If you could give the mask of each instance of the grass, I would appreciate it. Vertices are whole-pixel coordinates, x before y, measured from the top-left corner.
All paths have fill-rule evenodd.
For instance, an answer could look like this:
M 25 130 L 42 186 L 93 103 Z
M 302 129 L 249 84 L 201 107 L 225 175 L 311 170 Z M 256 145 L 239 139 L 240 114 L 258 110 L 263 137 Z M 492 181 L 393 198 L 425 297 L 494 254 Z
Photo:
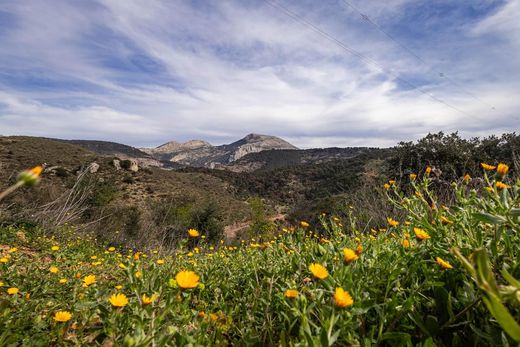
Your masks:
M 232 245 L 207 243 L 202 237 L 186 237 L 174 252 L 167 254 L 156 251 L 144 253 L 134 249 L 110 247 L 77 232 L 74 226 L 67 226 L 52 236 L 43 230 L 8 227 L 0 228 L 0 345 L 124 345 L 128 346 L 227 345 L 364 345 L 426 346 L 511 345 L 517 343 L 520 299 L 518 281 L 520 277 L 520 195 L 520 182 L 509 182 L 504 175 L 490 171 L 484 173 L 485 187 L 478 191 L 470 189 L 467 181 L 461 179 L 453 184 L 455 202 L 450 206 L 438 206 L 434 195 L 428 188 L 431 183 L 427 173 L 412 180 L 413 194 L 405 194 L 396 183 L 387 185 L 387 202 L 401 209 L 405 218 L 390 221 L 388 226 L 367 232 L 357 230 L 355 220 L 342 220 L 334 216 L 321 215 L 323 227 L 314 231 L 305 223 L 280 230 L 266 240 L 251 239 Z M 197 275 L 185 281 L 176 275 L 184 271 L 192 271 Z M 318 271 L 310 264 L 321 264 L 327 271 Z M 496 181 L 504 182 L 508 187 L 497 187 Z

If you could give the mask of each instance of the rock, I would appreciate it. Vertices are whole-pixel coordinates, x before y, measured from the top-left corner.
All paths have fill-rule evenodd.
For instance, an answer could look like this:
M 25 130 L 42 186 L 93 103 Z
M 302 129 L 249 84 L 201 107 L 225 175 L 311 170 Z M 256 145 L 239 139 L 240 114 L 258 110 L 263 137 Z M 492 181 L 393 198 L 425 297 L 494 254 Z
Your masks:
M 100 165 L 95 162 L 94 162 L 90 164 L 89 168 L 89 172 L 92 173 L 96 173 L 99 169 Z
M 133 172 L 137 172 L 139 170 L 138 161 L 134 159 L 130 159 L 130 165 L 129 170 Z
M 112 163 L 116 170 L 120 170 L 121 168 L 121 164 L 119 159 L 114 159 Z

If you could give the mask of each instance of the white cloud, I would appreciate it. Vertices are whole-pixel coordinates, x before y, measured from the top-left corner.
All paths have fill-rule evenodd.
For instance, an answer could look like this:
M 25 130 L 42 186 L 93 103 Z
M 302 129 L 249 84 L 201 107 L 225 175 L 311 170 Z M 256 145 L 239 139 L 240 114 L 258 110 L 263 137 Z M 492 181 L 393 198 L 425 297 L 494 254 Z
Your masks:
M 520 82 L 511 72 L 520 69 L 519 61 L 509 61 L 497 51 L 513 47 L 518 33 L 518 5 L 513 1 L 477 23 L 457 25 L 458 37 L 451 32 L 442 33 L 418 52 L 432 62 L 433 66 L 424 66 L 372 28 L 353 16 L 345 6 L 331 2 L 318 7 L 312 2 L 285 2 L 287 6 L 357 50 L 377 60 L 387 71 L 391 70 L 463 112 L 458 112 L 415 90 L 409 90 L 398 80 L 362 63 L 357 58 L 262 2 L 221 2 L 205 3 L 212 8 L 193 8 L 189 2 L 153 1 L 149 2 L 104 0 L 95 6 L 62 1 L 57 14 L 51 3 L 43 1 L 32 4 L 10 4 L 3 9 L 18 18 L 18 23 L 1 38 L 0 67 L 8 73 L 31 77 L 36 73 L 55 84 L 80 81 L 84 86 L 31 88 L 30 81 L 19 87 L 0 81 L 5 92 L 0 94 L 0 132 L 6 134 L 26 134 L 72 138 L 93 138 L 118 141 L 136 145 L 157 145 L 171 139 L 182 140 L 202 138 L 214 143 L 230 142 L 250 132 L 266 133 L 285 137 L 300 146 L 392 145 L 398 141 L 415 139 L 429 132 L 460 130 L 468 136 L 517 130 L 519 103 L 513 92 L 519 90 Z M 356 2 L 357 6 L 388 27 L 400 19 L 404 9 L 418 2 L 404 1 L 383 3 L 376 1 Z M 145 72 L 128 71 L 118 66 L 124 63 L 131 65 L 136 52 L 147 55 L 163 71 L 149 75 Z M 461 83 L 459 87 L 442 78 L 432 78 L 434 69 L 440 69 Z M 489 35 L 501 39 L 490 48 Z

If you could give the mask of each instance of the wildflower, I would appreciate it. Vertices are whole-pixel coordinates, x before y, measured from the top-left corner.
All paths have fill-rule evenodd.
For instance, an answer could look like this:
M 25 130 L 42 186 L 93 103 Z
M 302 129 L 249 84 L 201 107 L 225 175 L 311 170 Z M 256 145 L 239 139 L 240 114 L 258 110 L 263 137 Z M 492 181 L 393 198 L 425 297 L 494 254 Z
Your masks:
M 341 308 L 344 308 L 352 305 L 353 304 L 353 300 L 351 296 L 348 292 L 343 289 L 339 287 L 337 287 L 335 291 L 334 298 L 335 305 Z
M 394 180 L 390 180 L 389 179 L 388 184 L 393 185 L 397 182 Z
M 496 166 L 490 165 L 485 163 L 481 163 L 481 167 L 485 170 L 487 171 L 491 171 L 496 169 Z
M 383 187 L 388 190 L 391 186 L 387 183 L 385 183 Z
M 504 176 L 506 175 L 509 169 L 508 165 L 507 165 L 503 163 L 499 163 L 496 170 L 499 175 Z
M 115 289 L 120 290 L 124 287 L 121 285 L 117 285 L 116 284 Z
M 136 271 L 138 272 L 135 272 L 134 276 L 137 278 L 141 278 L 142 277 L 142 273 L 140 271 Z
M 12 288 L 8 288 L 7 293 L 7 294 L 12 295 L 14 295 L 18 294 L 19 290 L 19 289 L 15 287 L 10 287 Z
M 327 269 L 323 266 L 319 264 L 315 263 L 314 263 L 309 266 L 309 269 L 314 276 L 315 277 L 320 279 L 324 279 L 328 277 L 329 274 L 328 273 Z
M 502 182 L 498 181 L 497 181 L 496 184 L 497 189 L 501 190 L 504 189 L 510 188 L 512 187 Z
M 416 236 L 419 240 L 425 240 L 430 238 L 429 234 L 425 231 L 422 229 L 418 228 L 414 228 L 414 232 Z
M 202 319 L 206 317 L 206 315 L 204 311 L 199 311 L 197 316 L 200 318 L 202 318 Z
M 415 191 L 415 194 L 418 198 L 422 198 L 423 196 L 421 192 L 417 191 Z
M 51 250 L 53 251 L 57 251 L 61 248 L 59 246 L 55 245 L 51 247 Z
M 299 294 L 299 292 L 297 290 L 293 289 L 287 289 L 285 293 L 285 297 L 290 298 L 296 298 Z
M 108 250 L 110 252 L 114 252 L 115 251 L 115 247 L 109 247 Z
M 127 305 L 128 303 L 128 299 L 126 295 L 122 293 L 117 293 L 119 294 L 114 294 L 109 298 L 109 302 L 115 307 L 123 307 Z
M 414 181 L 416 179 L 417 175 L 414 173 L 412 173 L 409 175 L 410 179 L 410 180 Z
M 37 184 L 40 180 L 40 175 L 43 170 L 42 166 L 37 166 L 29 170 L 22 171 L 18 176 L 18 181 L 28 186 L 33 186 Z
M 300 223 L 301 227 L 306 228 L 307 228 L 311 225 L 307 222 L 305 221 L 300 221 Z
M 61 284 L 64 284 L 68 282 L 69 281 L 65 278 L 63 278 L 59 280 L 60 285 Z
M 425 170 L 426 175 L 429 175 L 431 173 L 432 169 L 430 166 L 427 166 Z
M 189 229 L 188 231 L 189 237 L 195 238 L 199 236 L 201 234 L 195 229 Z
M 353 250 L 349 248 L 344 248 L 346 249 L 343 249 L 344 260 L 348 263 L 350 263 L 358 259 L 359 257 L 354 250 Z
M 9 259 L 7 257 L 4 257 L 0 258 L 0 263 L 7 263 Z
M 197 287 L 200 278 L 195 272 L 191 271 L 180 271 L 175 277 L 178 286 L 184 289 L 189 289 Z
M 447 261 L 446 261 L 439 257 L 436 257 L 436 261 L 442 269 L 450 269 L 454 267 Z
M 118 267 L 122 269 L 126 269 L 127 268 L 125 264 L 123 263 L 119 263 Z
M 142 298 L 142 301 L 143 305 L 147 305 L 150 304 L 157 299 L 158 296 L 155 294 L 154 294 L 150 297 L 149 297 L 145 294 L 143 294 L 141 300 Z
M 17 251 L 17 248 L 15 247 L 13 247 L 9 249 L 8 252 L 9 253 L 13 253 Z
M 410 248 L 411 244 L 410 246 L 410 241 L 407 239 L 403 239 L 401 243 L 404 248 Z
M 0 281 L 0 287 L 3 287 L 4 283 Z
M 395 220 L 390 217 L 387 217 L 387 221 L 390 226 L 394 227 L 400 224 L 399 223 L 399 222 Z
M 54 316 L 53 319 L 58 322 L 65 322 L 69 321 L 72 317 L 72 315 L 70 312 L 66 311 L 57 311 Z
M 96 283 L 96 276 L 94 275 L 88 275 L 83 278 L 83 287 L 87 287 L 91 285 Z
M 49 268 L 49 272 L 50 272 L 54 274 L 59 272 L 59 270 L 56 266 L 52 266 Z
M 165 260 L 163 259 L 158 259 L 157 262 L 158 265 L 161 265 L 165 263 Z
M 210 314 L 210 319 L 213 321 L 217 321 L 218 319 L 218 315 L 213 313 Z
M 469 174 L 465 174 L 463 178 L 463 180 L 466 184 L 467 183 L 471 180 L 471 176 Z
M 484 187 L 484 188 L 487 192 L 491 193 L 495 190 L 491 187 L 487 186 L 488 187 Z

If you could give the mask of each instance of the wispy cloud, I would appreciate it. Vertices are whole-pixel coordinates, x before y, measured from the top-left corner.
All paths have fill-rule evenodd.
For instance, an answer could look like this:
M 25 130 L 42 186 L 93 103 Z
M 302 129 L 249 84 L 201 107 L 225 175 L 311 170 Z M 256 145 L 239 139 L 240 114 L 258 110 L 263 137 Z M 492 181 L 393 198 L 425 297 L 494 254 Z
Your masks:
M 171 139 L 182 140 L 201 138 L 217 143 L 229 142 L 249 132 L 267 133 L 285 137 L 300 146 L 392 145 L 401 140 L 410 140 L 434 131 L 461 131 L 465 137 L 518 130 L 520 101 L 515 94 L 520 88 L 520 52 L 518 48 L 520 9 L 518 2 L 486 1 L 394 1 L 383 4 L 379 1 L 276 1 L 377 63 L 376 67 L 369 65 L 264 1 L 187 2 L 183 1 L 122 1 L 100 0 L 96 2 L 39 1 L 9 2 L 0 6 L 0 133 L 112 140 L 138 146 L 155 145 Z M 368 23 L 350 5 L 370 16 L 382 29 L 421 57 L 426 65 Z M 433 99 L 428 94 L 449 104 L 453 108 Z

